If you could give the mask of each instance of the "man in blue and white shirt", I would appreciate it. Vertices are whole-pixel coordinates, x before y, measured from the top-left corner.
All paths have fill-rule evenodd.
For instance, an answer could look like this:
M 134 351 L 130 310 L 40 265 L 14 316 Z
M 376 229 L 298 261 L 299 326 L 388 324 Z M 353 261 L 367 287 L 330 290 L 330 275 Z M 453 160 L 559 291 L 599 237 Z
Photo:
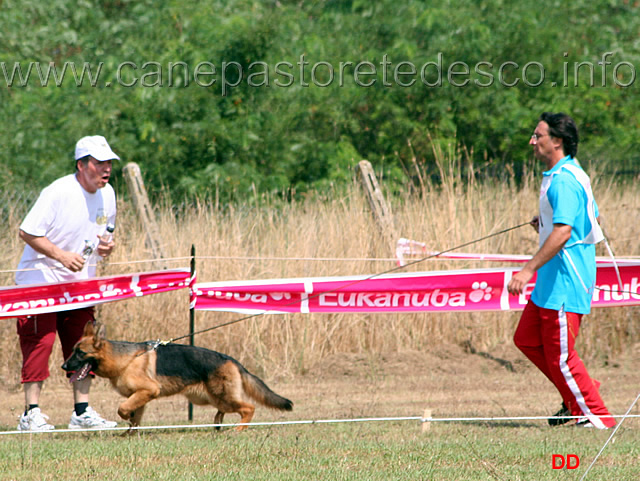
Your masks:
M 534 217 L 532 224 L 539 233 L 539 250 L 520 272 L 516 273 L 508 284 L 508 292 L 513 295 L 519 295 L 537 272 L 536 284 L 514 335 L 514 343 L 553 383 L 563 397 L 563 408 L 549 421 L 550 426 L 568 422 L 561 416 L 581 416 L 577 424 L 605 429 L 614 426 L 615 422 L 600 397 L 597 381 L 591 379 L 574 347 L 583 315 L 589 314 L 596 276 L 595 244 L 604 238 L 598 223 L 598 208 L 593 196 L 589 178 L 577 161 L 578 131 L 573 119 L 566 114 L 545 112 L 541 116 L 530 141 L 536 157 L 546 165 L 541 188 L 539 216 Z

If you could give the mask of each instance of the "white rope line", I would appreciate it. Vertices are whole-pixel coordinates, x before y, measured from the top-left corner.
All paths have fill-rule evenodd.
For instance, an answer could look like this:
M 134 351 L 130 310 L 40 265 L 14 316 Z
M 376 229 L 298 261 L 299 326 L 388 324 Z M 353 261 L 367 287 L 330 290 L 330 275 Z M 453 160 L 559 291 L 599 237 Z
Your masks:
M 549 416 L 490 417 L 444 417 L 440 418 L 416 416 L 406 416 L 402 417 L 374 417 L 343 419 L 327 419 L 305 420 L 262 422 L 215 424 L 159 425 L 147 426 L 105 428 L 81 429 L 57 429 L 46 431 L 20 431 L 16 430 L 0 432 L 0 435 L 33 434 L 45 434 L 91 432 L 163 430 L 210 428 L 231 428 L 241 426 L 253 427 L 264 426 L 276 426 L 301 425 L 355 423 L 372 422 L 384 422 L 417 421 L 421 423 L 436 422 L 480 422 L 499 421 L 548 420 Z M 603 418 L 640 418 L 640 414 L 636 415 L 623 415 L 599 416 Z M 584 416 L 561 416 L 553 418 L 562 419 L 577 419 Z
M 397 258 L 342 258 L 320 257 L 270 257 L 248 256 L 197 256 L 197 260 L 227 260 L 231 261 L 242 260 L 281 261 L 296 261 L 337 262 L 396 262 Z M 115 262 L 109 261 L 108 265 L 125 265 L 149 263 L 171 262 L 178 261 L 191 261 L 191 256 L 185 256 L 183 257 L 177 257 L 157 259 L 150 259 L 123 261 L 119 261 Z M 42 270 L 39 268 L 28 268 L 26 269 L 14 269 L 0 270 L 0 273 L 11 273 Z M 62 269 L 62 267 L 58 267 L 53 269 Z M 87 264 L 93 266 L 99 264 Z
M 423 422 L 469 422 L 478 421 L 485 422 L 489 421 L 534 420 L 565 419 L 581 419 L 586 417 L 582 415 L 580 416 L 531 416 L 509 417 L 460 417 L 438 418 L 421 418 Z M 640 414 L 636 415 L 601 415 L 597 417 L 604 418 L 640 418 Z
M 308 261 L 337 262 L 352 261 L 356 262 L 360 261 L 365 262 L 377 261 L 382 262 L 397 262 L 397 258 L 354 258 L 344 257 L 340 258 L 326 257 L 268 257 L 246 256 L 198 256 L 198 259 L 236 260 L 275 260 L 298 261 Z
M 275 256 L 271 257 L 253 256 L 197 256 L 197 260 L 225 260 L 232 261 L 243 260 L 266 261 L 284 261 L 307 262 L 396 262 L 399 260 L 394 257 L 385 258 L 333 257 L 295 257 Z M 108 261 L 108 265 L 125 265 L 167 262 L 190 261 L 192 256 L 182 256 L 167 258 L 118 261 Z M 461 258 L 445 258 L 434 256 L 422 260 L 434 262 L 441 261 L 482 261 L 485 259 Z M 14 269 L 0 270 L 0 273 L 9 273 L 33 271 L 42 270 L 39 268 L 28 268 L 24 269 Z M 640 259 L 636 256 L 618 256 L 617 259 L 621 260 L 636 261 Z M 97 266 L 100 264 L 87 264 L 93 266 Z M 495 259 L 496 262 L 503 262 L 499 259 Z M 62 267 L 49 269 L 64 269 Z
M 150 263 L 167 262 L 178 261 L 191 260 L 191 256 L 187 257 L 180 257 L 157 259 L 134 260 L 126 261 L 113 262 L 109 261 L 107 265 L 126 265 L 146 263 Z M 44 266 L 41 268 L 34 268 L 16 269 L 0 270 L 0 273 L 14 273 L 18 272 L 39 271 L 44 268 L 48 268 L 50 270 L 60 270 L 65 268 L 63 266 L 57 267 L 52 267 Z M 85 264 L 88 266 L 97 266 L 101 264 Z

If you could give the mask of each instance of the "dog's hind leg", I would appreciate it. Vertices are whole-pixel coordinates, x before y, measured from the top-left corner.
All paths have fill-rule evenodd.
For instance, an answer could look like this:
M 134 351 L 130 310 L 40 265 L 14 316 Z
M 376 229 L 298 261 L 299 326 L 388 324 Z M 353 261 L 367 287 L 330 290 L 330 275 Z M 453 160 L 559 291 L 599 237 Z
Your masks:
M 243 402 L 240 403 L 239 402 L 235 411 L 241 416 L 240 424 L 246 424 L 250 423 L 253 417 L 255 411 L 255 407 L 251 404 Z M 237 431 L 241 431 L 247 428 L 249 426 L 243 425 L 235 427 Z
M 208 395 L 207 403 L 219 409 L 214 419 L 216 423 L 221 422 L 225 413 L 238 413 L 241 417 L 240 424 L 247 424 L 251 422 L 256 408 L 252 404 L 243 401 L 241 380 L 238 373 L 232 371 L 231 375 L 221 383 L 217 380 L 211 380 L 204 385 Z M 247 426 L 237 426 L 236 430 L 241 431 L 247 428 Z M 234 364 L 230 364 L 233 369 Z
M 244 425 L 250 423 L 253 417 L 255 411 L 255 407 L 252 404 L 240 401 L 225 400 L 225 402 L 217 405 L 219 410 L 215 417 L 216 423 L 219 418 L 221 423 L 225 413 L 237 413 L 241 416 L 240 423 L 241 425 L 236 427 L 236 431 L 240 431 L 245 430 L 248 426 Z

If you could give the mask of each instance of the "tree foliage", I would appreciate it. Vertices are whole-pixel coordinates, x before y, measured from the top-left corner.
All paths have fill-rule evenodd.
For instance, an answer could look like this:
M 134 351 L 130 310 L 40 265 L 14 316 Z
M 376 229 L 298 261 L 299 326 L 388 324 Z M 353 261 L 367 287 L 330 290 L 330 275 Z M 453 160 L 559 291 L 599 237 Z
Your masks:
M 357 161 L 367 158 L 390 182 L 407 183 L 407 165 L 417 165 L 427 173 L 435 173 L 434 145 L 462 147 L 483 175 L 499 176 L 507 163 L 517 170 L 532 159 L 528 139 L 542 110 L 565 111 L 575 117 L 582 131 L 579 157 L 636 172 L 639 164 L 635 66 L 640 65 L 637 38 L 640 21 L 637 3 L 578 0 L 570 4 L 549 0 L 534 5 L 508 0 L 429 2 L 425 1 L 303 0 L 161 1 L 137 0 L 68 1 L 5 0 L 0 6 L 1 117 L 0 186 L 36 190 L 73 168 L 73 144 L 83 135 L 104 134 L 124 161 L 139 162 L 152 195 L 163 188 L 178 198 L 214 194 L 225 200 L 255 192 L 303 192 L 345 182 Z M 63 80 L 44 85 L 34 67 L 68 69 Z M 93 86 L 86 75 L 81 84 L 69 73 L 72 64 L 79 73 L 84 65 L 101 74 Z M 24 72 L 33 67 L 27 82 L 20 83 L 16 65 Z

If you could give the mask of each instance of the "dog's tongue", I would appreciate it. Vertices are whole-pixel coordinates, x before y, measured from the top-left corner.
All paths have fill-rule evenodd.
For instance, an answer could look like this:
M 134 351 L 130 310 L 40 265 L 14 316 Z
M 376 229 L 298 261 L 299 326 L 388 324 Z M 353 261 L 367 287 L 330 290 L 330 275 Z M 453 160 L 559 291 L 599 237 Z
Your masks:
M 91 366 L 88 362 L 82 368 L 75 372 L 73 374 L 70 378 L 69 381 L 71 383 L 82 380 L 86 377 L 90 370 Z

